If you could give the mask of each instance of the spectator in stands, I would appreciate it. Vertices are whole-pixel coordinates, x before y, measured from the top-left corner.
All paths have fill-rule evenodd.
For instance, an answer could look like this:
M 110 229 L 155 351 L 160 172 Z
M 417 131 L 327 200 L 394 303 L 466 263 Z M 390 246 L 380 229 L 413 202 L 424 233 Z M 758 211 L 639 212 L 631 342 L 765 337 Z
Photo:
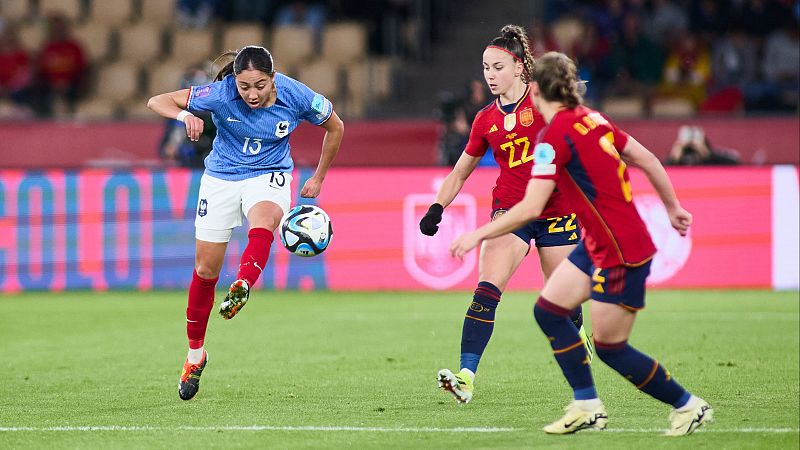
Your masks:
M 460 157 L 467 142 L 472 124 L 478 112 L 489 104 L 488 93 L 484 83 L 475 79 L 468 82 L 464 97 L 455 97 L 448 93 L 443 94 L 443 100 L 440 107 L 440 113 L 444 129 L 439 141 L 440 151 L 440 161 L 441 165 L 453 166 Z M 487 151 L 488 156 L 484 155 L 479 162 L 480 166 L 496 165 L 492 152 Z
M 216 4 L 216 0 L 178 0 L 176 4 L 176 22 L 179 27 L 192 28 L 200 29 L 206 27 L 215 11 Z
M 761 69 L 763 82 L 750 86 L 747 92 L 748 104 L 758 109 L 797 110 L 798 106 L 798 94 L 800 94 L 800 35 L 797 22 L 793 19 L 787 17 L 783 26 L 769 34 L 764 45 Z
M 682 35 L 688 29 L 689 19 L 686 11 L 676 4 L 671 0 L 653 0 L 653 7 L 649 29 L 652 37 L 654 41 L 661 45 L 669 45 L 673 37 Z
M 162 159 L 183 167 L 204 168 L 204 159 L 211 151 L 213 141 L 216 135 L 216 128 L 209 112 L 199 111 L 193 114 L 202 119 L 204 124 L 203 131 L 197 141 L 191 141 L 186 134 L 185 124 L 181 121 L 170 119 L 166 120 L 166 128 L 159 152 Z M 180 84 L 179 89 L 187 89 L 193 86 L 207 85 L 213 81 L 209 75 L 212 68 L 199 65 L 188 68 Z
M 31 111 L 29 105 L 30 86 L 32 81 L 32 62 L 28 54 L 20 44 L 16 29 L 11 25 L 0 24 L 0 99 L 8 99 L 13 103 L 14 109 L 10 114 L 17 118 L 30 116 Z
M 741 163 L 738 154 L 735 150 L 721 149 L 712 146 L 703 129 L 699 127 L 687 126 L 682 126 L 679 130 L 678 137 L 673 146 L 665 164 L 690 166 L 699 165 L 737 165 Z
M 616 71 L 616 77 L 612 80 L 606 93 L 610 95 L 621 96 L 640 95 L 648 97 L 661 78 L 664 65 L 664 50 L 648 37 L 643 30 L 642 18 L 637 12 L 630 12 L 624 17 L 622 30 L 618 41 L 613 44 L 608 64 L 612 71 Z
M 711 67 L 712 77 L 707 98 L 701 106 L 701 111 L 708 112 L 723 112 L 740 111 L 744 105 L 744 89 L 756 81 L 757 71 L 757 56 L 758 48 L 756 42 L 746 34 L 743 27 L 734 25 L 729 32 L 713 42 Z
M 273 26 L 291 25 L 306 26 L 312 29 L 314 34 L 314 40 L 317 53 L 319 53 L 321 46 L 321 37 L 322 31 L 326 18 L 326 13 L 325 6 L 319 2 L 307 0 L 292 0 L 279 8 L 276 13 Z
M 68 19 L 61 15 L 52 15 L 48 21 L 48 37 L 39 55 L 38 64 L 38 90 L 35 96 L 38 111 L 41 115 L 49 117 L 63 103 L 68 113 L 74 112 L 76 103 L 83 91 L 87 66 L 87 60 L 83 48 L 71 35 Z
M 693 34 L 687 33 L 680 37 L 668 55 L 664 69 L 664 77 L 659 93 L 666 96 L 685 98 L 697 106 L 705 99 L 707 86 L 711 79 L 711 60 L 710 53 L 706 45 Z

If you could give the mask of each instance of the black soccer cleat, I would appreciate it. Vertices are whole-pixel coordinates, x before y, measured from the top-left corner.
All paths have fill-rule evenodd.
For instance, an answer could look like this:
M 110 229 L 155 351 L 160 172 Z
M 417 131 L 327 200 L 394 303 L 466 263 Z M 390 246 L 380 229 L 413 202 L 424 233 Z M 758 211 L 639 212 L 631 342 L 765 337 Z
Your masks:
M 179 395 L 182 400 L 190 400 L 196 395 L 199 389 L 200 377 L 208 361 L 208 354 L 204 351 L 203 357 L 200 363 L 196 364 L 190 364 L 187 359 L 184 365 L 179 384 Z

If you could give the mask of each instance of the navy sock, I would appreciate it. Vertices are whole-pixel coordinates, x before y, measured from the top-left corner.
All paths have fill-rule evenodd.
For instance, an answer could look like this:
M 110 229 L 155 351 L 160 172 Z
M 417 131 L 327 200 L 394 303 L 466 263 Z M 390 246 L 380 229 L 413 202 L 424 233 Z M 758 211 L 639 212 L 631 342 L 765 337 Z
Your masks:
M 534 307 L 534 317 L 550 342 L 555 357 L 565 377 L 573 390 L 574 398 L 578 400 L 592 399 L 597 397 L 586 351 L 578 334 L 578 330 L 570 319 L 570 311 L 550 302 L 543 297 L 540 297 Z
M 570 320 L 575 324 L 576 328 L 580 329 L 582 327 L 583 323 L 582 306 L 578 306 L 577 308 L 571 311 L 570 312 Z
M 474 292 L 473 301 L 469 307 L 465 317 L 462 331 L 461 352 L 461 368 L 466 368 L 475 373 L 483 352 L 488 343 L 493 331 L 496 310 L 502 295 L 501 291 L 490 282 L 479 282 L 478 286 Z
M 595 341 L 596 353 L 601 360 L 631 382 L 636 388 L 665 403 L 672 405 L 677 408 L 686 404 L 690 395 L 680 384 L 671 377 L 670 373 L 655 360 L 631 347 L 626 341 L 611 344 Z

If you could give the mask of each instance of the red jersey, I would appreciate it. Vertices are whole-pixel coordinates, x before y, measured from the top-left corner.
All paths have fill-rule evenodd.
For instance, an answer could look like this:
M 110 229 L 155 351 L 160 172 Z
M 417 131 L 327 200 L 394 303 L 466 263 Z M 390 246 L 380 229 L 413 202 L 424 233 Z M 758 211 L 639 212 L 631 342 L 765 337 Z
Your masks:
M 75 42 L 71 40 L 62 40 L 58 41 L 52 41 L 46 44 L 40 55 L 41 67 L 42 74 L 46 79 L 48 83 L 56 87 L 61 88 L 77 81 L 82 75 L 86 68 L 86 62 L 84 54 L 80 46 Z
M 625 163 L 621 160 L 617 149 L 624 149 L 629 137 L 599 113 L 583 106 L 557 112 L 548 128 L 544 129 L 534 149 L 535 161 L 532 172 L 532 177 L 555 180 L 558 188 L 569 204 L 575 211 L 585 231 L 584 242 L 595 267 L 606 268 L 622 265 L 634 266 L 646 263 L 655 253 L 656 249 L 647 230 L 632 201 L 630 182 Z
M 495 159 L 501 170 L 493 190 L 492 209 L 509 209 L 523 198 L 530 178 L 533 161 L 533 146 L 536 137 L 545 125 L 545 121 L 532 102 L 529 86 L 523 96 L 515 105 L 511 113 L 504 112 L 498 99 L 478 112 L 473 122 L 469 140 L 464 151 L 471 156 L 482 157 L 490 145 Z M 545 218 L 569 215 L 573 212 L 564 203 L 559 192 L 555 191 L 549 200 L 541 217 Z

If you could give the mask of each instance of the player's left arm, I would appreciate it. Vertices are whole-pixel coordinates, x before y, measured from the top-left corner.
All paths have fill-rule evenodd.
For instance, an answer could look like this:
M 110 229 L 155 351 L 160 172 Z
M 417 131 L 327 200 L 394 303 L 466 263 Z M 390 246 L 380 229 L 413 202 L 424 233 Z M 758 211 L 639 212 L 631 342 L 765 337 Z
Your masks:
M 481 241 L 503 235 L 519 228 L 540 216 L 545 207 L 548 200 L 555 188 L 556 184 L 555 180 L 532 178 L 528 184 L 524 198 L 518 203 L 508 210 L 505 214 L 472 232 L 463 234 L 452 242 L 450 249 L 452 255 L 461 258 L 469 251 L 477 246 Z
M 319 125 L 326 130 L 323 140 L 321 153 L 319 162 L 315 172 L 305 183 L 300 193 L 301 197 L 310 198 L 314 198 L 318 196 L 321 190 L 322 183 L 331 165 L 339 151 L 344 132 L 344 126 L 343 122 L 335 111 L 331 111 L 331 115 L 326 121 Z
M 667 173 L 663 166 L 656 156 L 632 137 L 628 136 L 627 142 L 622 150 L 621 157 L 625 163 L 639 168 L 643 170 L 664 204 L 668 212 L 672 226 L 683 236 L 685 236 L 692 221 L 692 215 L 681 206 Z

